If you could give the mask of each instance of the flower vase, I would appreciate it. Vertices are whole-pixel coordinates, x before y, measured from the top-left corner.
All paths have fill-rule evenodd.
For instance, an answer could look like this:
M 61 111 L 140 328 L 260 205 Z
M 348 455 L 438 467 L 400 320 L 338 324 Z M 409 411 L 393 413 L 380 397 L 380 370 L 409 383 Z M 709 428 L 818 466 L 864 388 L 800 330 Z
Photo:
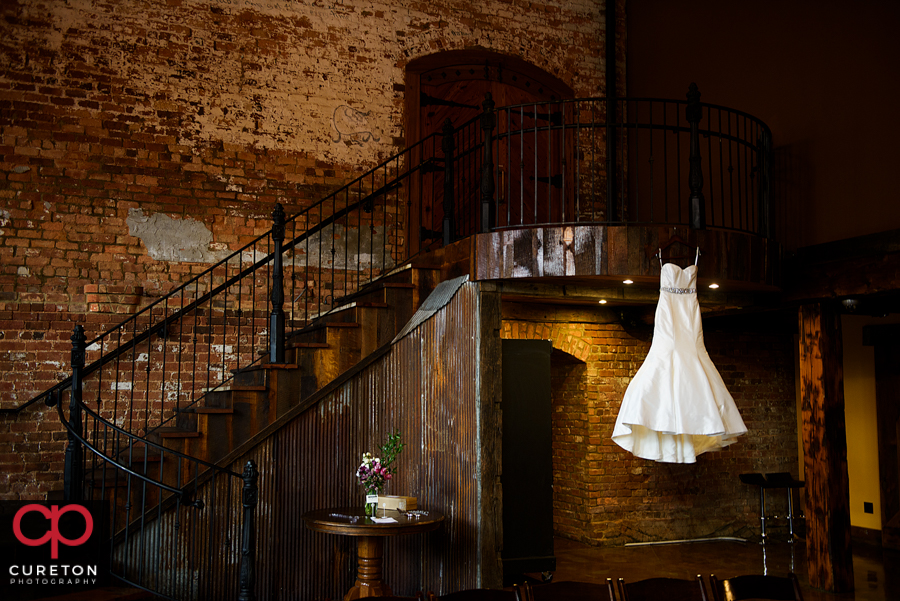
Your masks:
M 373 517 L 376 515 L 378 499 L 378 494 L 366 494 L 365 507 L 365 515 L 368 517 Z

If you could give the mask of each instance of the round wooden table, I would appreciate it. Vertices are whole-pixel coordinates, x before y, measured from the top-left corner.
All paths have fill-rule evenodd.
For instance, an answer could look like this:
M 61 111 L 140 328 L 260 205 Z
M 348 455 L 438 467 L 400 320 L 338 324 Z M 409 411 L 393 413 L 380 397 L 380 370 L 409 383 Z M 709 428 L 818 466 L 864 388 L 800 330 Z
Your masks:
M 376 517 L 393 517 L 397 522 L 387 523 L 378 523 L 365 516 L 363 507 L 340 507 L 307 512 L 302 517 L 309 529 L 320 532 L 358 537 L 358 575 L 354 587 L 344 596 L 344 601 L 350 601 L 361 598 L 376 596 L 390 596 L 393 592 L 383 580 L 383 543 L 384 537 L 433 531 L 439 527 L 444 518 L 442 514 L 433 510 L 419 510 L 415 513 L 378 509 Z

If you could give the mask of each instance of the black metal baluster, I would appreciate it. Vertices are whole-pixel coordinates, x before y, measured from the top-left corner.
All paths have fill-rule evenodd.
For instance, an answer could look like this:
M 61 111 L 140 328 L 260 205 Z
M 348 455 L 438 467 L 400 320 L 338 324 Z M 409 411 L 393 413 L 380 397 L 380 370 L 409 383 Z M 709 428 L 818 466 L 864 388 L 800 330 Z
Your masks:
M 271 304 L 272 308 L 270 318 L 269 362 L 275 364 L 285 364 L 285 321 L 283 309 L 284 299 L 282 261 L 282 245 L 284 240 L 285 226 L 285 215 L 282 205 L 278 202 L 272 214 L 273 221 L 272 234 L 274 245 L 274 253 L 272 273 Z
M 655 176 L 654 161 L 654 137 L 653 112 L 654 108 L 652 99 L 649 102 L 649 123 L 650 127 L 649 140 L 649 170 L 650 174 L 649 189 L 649 217 L 650 223 L 655 223 L 654 218 L 654 204 L 655 200 L 654 193 L 654 180 Z M 665 130 L 662 134 L 665 135 Z
M 669 200 L 668 177 L 669 166 L 668 159 L 668 134 L 669 130 L 667 125 L 668 119 L 668 102 L 663 101 L 663 180 L 664 200 L 663 204 L 664 210 L 664 219 L 667 224 L 669 221 Z
M 484 134 L 484 150 L 481 174 L 481 233 L 487 233 L 493 228 L 494 220 L 494 201 L 495 185 L 493 177 L 493 131 L 496 125 L 496 117 L 494 111 L 495 104 L 489 91 L 482 104 L 484 112 L 481 117 L 481 127 Z
M 86 339 L 82 325 L 75 325 L 71 339 L 72 344 L 70 364 L 72 370 L 69 415 L 69 422 L 68 443 L 65 451 L 64 468 L 64 499 L 68 502 L 80 502 L 83 498 L 83 448 L 79 439 L 82 435 L 82 372 L 85 362 Z
M 596 118 L 597 108 L 597 104 L 591 101 L 591 195 L 590 199 L 591 205 L 591 221 L 596 221 L 597 217 L 596 213 L 597 207 L 597 189 L 598 183 L 597 162 L 596 158 L 597 152 L 597 122 Z
M 228 325 L 228 290 L 230 286 L 226 285 L 222 291 L 223 296 L 222 303 L 222 325 L 221 348 L 221 373 L 218 385 L 223 384 L 226 379 L 227 367 L 227 351 L 226 353 L 228 338 L 227 339 Z M 226 260 L 224 264 L 224 279 L 223 284 L 228 283 L 228 263 Z
M 611 224 L 618 220 L 616 202 L 617 191 L 616 178 L 618 170 L 616 140 L 617 136 L 616 125 L 616 110 L 617 106 L 615 86 L 609 86 L 609 76 L 607 82 L 606 111 L 606 150 L 607 158 L 606 162 L 607 184 L 607 222 Z
M 748 143 L 749 139 L 748 127 L 749 127 L 747 116 L 743 116 L 744 130 L 743 140 L 744 168 L 743 176 L 744 184 L 744 190 L 742 206 L 742 216 L 741 229 L 746 230 L 750 228 L 750 184 L 751 172 L 749 164 L 750 158 L 749 147 Z
M 581 156 L 582 142 L 581 105 L 573 101 L 572 106 L 572 115 L 575 139 L 574 146 L 574 155 L 572 159 L 575 165 L 574 170 L 573 209 L 573 222 L 580 222 L 580 203 L 581 197 L 580 193 L 581 185 L 581 171 L 582 163 Z
M 138 539 L 139 540 L 138 549 L 138 582 L 143 582 L 143 573 L 146 556 L 144 540 L 145 542 L 147 490 L 147 481 L 141 478 L 140 483 L 141 490 L 140 507 L 140 523 Z M 143 454 L 142 471 L 143 475 L 147 475 L 147 462 L 148 446 L 145 442 L 143 446 Z
M 717 114 L 718 114 L 719 166 L 720 194 L 720 204 L 721 226 L 725 226 L 726 217 L 724 184 L 725 180 L 724 165 L 723 143 L 722 122 L 722 109 L 719 107 Z
M 634 197 L 632 205 L 635 210 L 635 217 L 634 221 L 641 222 L 640 199 L 640 146 L 639 142 L 640 138 L 640 132 L 637 126 L 639 119 L 639 105 L 635 100 L 633 103 L 633 125 L 634 151 L 634 168 L 635 172 L 634 177 Z
M 703 183 L 701 158 L 699 148 L 699 122 L 702 117 L 702 108 L 700 104 L 700 94 L 696 84 L 692 83 L 687 94 L 688 102 L 685 113 L 686 118 L 690 125 L 690 177 L 689 181 L 690 187 L 690 225 L 692 229 L 705 229 L 705 205 L 702 191 Z
M 621 201 L 620 210 L 616 215 L 621 223 L 626 223 L 625 196 L 625 187 L 626 181 L 625 172 L 627 161 L 627 152 L 625 136 L 627 132 L 626 111 L 627 106 L 625 99 L 616 102 L 622 102 L 621 111 L 617 106 L 617 112 L 616 116 L 617 122 L 617 128 L 619 132 L 621 153 L 621 159 L 619 166 L 620 172 L 616 184 L 618 189 L 617 192 Z M 621 117 L 621 123 L 618 122 Z
M 244 483 L 242 491 L 242 499 L 243 515 L 241 541 L 240 584 L 240 592 L 237 601 L 255 601 L 255 511 L 258 501 L 258 488 L 257 483 L 259 474 L 254 462 L 250 459 L 245 466 L 242 476 Z
M 131 361 L 131 376 L 128 414 L 129 418 L 129 431 L 133 431 L 134 425 L 134 412 L 135 378 L 137 355 L 136 351 L 137 339 L 137 319 L 133 317 L 132 322 Z
M 684 216 L 682 204 L 682 193 L 683 195 L 682 184 L 681 145 L 681 130 L 680 121 L 681 115 L 676 113 L 676 185 L 678 209 L 677 216 L 680 224 Z M 687 221 L 690 222 L 689 215 Z
M 524 173 L 526 164 L 524 154 L 524 138 L 526 134 L 524 123 L 525 118 L 524 115 L 525 111 L 524 107 L 520 106 L 519 111 L 519 129 L 518 133 L 519 145 L 518 169 L 519 179 L 519 221 L 517 224 L 509 223 L 506 225 L 521 225 L 524 220 L 524 193 L 525 187 L 524 183 L 525 179 Z
M 443 210 L 444 214 L 442 227 L 443 237 L 443 245 L 448 246 L 455 239 L 454 222 L 454 212 L 456 204 L 454 197 L 454 190 L 455 130 L 449 117 L 443 124 L 441 145 L 444 158 L 443 201 Z
M 731 227 L 734 228 L 734 214 L 735 210 L 734 195 L 734 174 L 733 176 L 734 167 L 732 133 L 732 118 L 731 111 L 729 111 L 728 118 L 728 162 L 729 184 L 729 200 L 731 223 Z
M 297 311 L 296 308 L 296 301 L 298 297 L 296 293 L 297 267 L 297 255 L 295 247 L 291 244 L 290 277 L 290 291 L 289 298 L 291 299 L 290 308 L 291 319 L 287 321 L 289 330 L 293 329 L 296 322 Z M 291 241 L 293 242 L 296 238 L 297 224 L 296 215 L 290 220 L 291 226 Z
M 212 350 L 215 336 L 214 331 L 214 308 L 212 295 L 207 301 L 207 315 L 206 324 L 207 336 L 206 347 L 207 345 L 206 365 L 211 367 L 213 352 Z M 211 387 L 211 369 L 206 369 L 207 378 L 206 385 L 208 391 Z M 209 272 L 209 289 L 210 293 L 214 288 L 213 273 L 211 269 Z
M 194 392 L 197 387 L 197 363 L 198 321 L 200 310 L 199 305 L 193 312 L 192 344 L 193 343 L 191 378 L 191 386 L 190 399 L 193 400 Z M 200 298 L 199 285 L 199 277 L 195 282 L 195 300 Z
M 767 128 L 761 126 L 759 150 L 760 155 L 759 164 L 759 171 L 760 177 L 759 184 L 759 208 L 760 214 L 759 219 L 760 225 L 759 229 L 761 234 L 767 238 L 771 238 L 774 234 L 773 228 L 774 224 L 772 219 L 770 202 L 771 194 L 771 137 Z

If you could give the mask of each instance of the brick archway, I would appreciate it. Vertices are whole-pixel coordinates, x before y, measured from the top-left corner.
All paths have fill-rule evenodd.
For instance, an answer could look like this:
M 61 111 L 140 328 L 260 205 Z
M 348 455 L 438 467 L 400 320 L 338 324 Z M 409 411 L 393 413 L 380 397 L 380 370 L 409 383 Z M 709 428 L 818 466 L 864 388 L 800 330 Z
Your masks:
M 545 324 L 522 321 L 510 321 L 504 320 L 501 329 L 501 338 L 510 339 L 551 340 L 554 349 L 564 352 L 581 362 L 587 363 L 591 352 L 591 343 L 585 338 L 583 326 L 576 324 Z

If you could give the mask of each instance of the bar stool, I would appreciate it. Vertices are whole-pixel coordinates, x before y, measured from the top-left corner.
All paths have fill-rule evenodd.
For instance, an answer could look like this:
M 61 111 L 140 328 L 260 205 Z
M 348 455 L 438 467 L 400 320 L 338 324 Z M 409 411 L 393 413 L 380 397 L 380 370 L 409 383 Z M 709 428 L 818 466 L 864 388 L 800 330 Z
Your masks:
M 789 534 L 788 543 L 794 543 L 794 530 L 793 491 L 798 488 L 804 488 L 805 482 L 793 479 L 790 473 L 781 472 L 764 474 L 760 473 L 750 473 L 738 475 L 742 483 L 759 486 L 760 499 L 761 544 L 765 544 L 768 539 L 766 529 L 766 489 L 785 489 L 787 494 Z
M 767 540 L 766 525 L 766 498 L 765 491 L 767 484 L 765 477 L 762 473 L 747 473 L 739 475 L 740 482 L 750 485 L 754 485 L 759 487 L 760 503 L 761 542 L 761 544 L 765 544 Z
M 804 488 L 805 481 L 795 480 L 789 472 L 780 472 L 778 473 L 767 473 L 765 477 L 768 488 L 784 488 L 786 492 L 787 498 L 789 533 L 788 542 L 794 543 L 794 513 L 793 504 L 794 490 Z M 802 513 L 799 517 L 804 520 L 805 516 Z

